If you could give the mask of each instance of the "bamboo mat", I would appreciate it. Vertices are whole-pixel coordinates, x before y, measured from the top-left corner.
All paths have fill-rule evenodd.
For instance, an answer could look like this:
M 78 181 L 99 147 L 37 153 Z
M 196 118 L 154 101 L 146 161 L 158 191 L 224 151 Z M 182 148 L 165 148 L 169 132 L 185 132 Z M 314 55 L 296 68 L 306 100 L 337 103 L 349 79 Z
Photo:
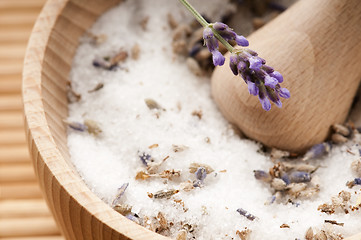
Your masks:
M 42 196 L 34 174 L 25 139 L 25 133 L 23 123 L 23 119 L 21 93 L 21 75 L 23 64 L 23 60 L 27 43 L 31 30 L 45 0 L 0 0 L 0 240 L 64 240 L 50 213 Z

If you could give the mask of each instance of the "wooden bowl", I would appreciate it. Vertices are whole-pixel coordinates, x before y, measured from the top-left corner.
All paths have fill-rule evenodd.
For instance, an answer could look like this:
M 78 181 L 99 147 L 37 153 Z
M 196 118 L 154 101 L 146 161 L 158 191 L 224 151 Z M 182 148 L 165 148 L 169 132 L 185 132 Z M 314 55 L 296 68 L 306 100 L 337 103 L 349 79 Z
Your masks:
M 90 190 L 82 180 L 70 161 L 67 145 L 67 130 L 62 121 L 68 116 L 67 95 L 67 83 L 73 57 L 77 47 L 79 37 L 90 27 L 100 14 L 121 1 L 122 0 L 49 0 L 44 7 L 34 27 L 26 53 L 23 76 L 23 95 L 26 131 L 30 152 L 33 160 L 35 171 L 47 202 L 57 223 L 66 239 L 150 239 L 169 239 L 144 228 L 127 219 L 115 211 L 94 194 Z
M 115 211 L 94 194 L 90 190 L 82 180 L 70 161 L 67 145 L 67 130 L 62 121 L 67 118 L 68 113 L 67 100 L 67 83 L 73 57 L 77 47 L 79 37 L 90 27 L 100 14 L 121 1 L 122 0 L 49 0 L 44 7 L 34 27 L 26 53 L 23 76 L 23 96 L 26 130 L 29 148 L 33 160 L 35 171 L 47 202 L 64 236 L 68 239 L 131 239 L 138 240 L 161 239 L 169 239 L 148 230 L 127 219 Z M 350 239 L 361 239 L 361 234 Z

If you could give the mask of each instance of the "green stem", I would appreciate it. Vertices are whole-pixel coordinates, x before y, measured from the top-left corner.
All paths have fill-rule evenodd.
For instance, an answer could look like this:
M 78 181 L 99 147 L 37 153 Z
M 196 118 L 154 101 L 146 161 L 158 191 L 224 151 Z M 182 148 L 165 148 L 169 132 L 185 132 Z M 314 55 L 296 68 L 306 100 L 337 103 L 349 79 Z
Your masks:
M 208 27 L 209 25 L 209 24 L 201 15 L 187 0 L 179 0 L 194 16 L 200 24 L 204 27 Z
M 213 32 L 215 37 L 226 47 L 228 51 L 232 53 L 234 49 L 212 26 L 212 24 L 209 24 L 194 7 L 186 0 L 179 0 L 194 16 L 199 23 L 204 27 L 209 27 L 211 28 Z

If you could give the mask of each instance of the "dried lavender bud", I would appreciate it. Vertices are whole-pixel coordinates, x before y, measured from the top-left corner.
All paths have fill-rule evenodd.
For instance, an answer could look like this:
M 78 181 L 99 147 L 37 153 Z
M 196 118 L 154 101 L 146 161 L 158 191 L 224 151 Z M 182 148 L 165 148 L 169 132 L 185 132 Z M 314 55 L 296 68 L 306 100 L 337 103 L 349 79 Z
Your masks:
M 102 83 L 98 83 L 93 89 L 88 91 L 88 93 L 91 93 L 99 90 L 103 88 L 104 86 L 104 84 Z
M 338 133 L 333 133 L 335 134 L 332 134 L 331 138 L 332 142 L 336 144 L 345 143 L 349 140 L 348 139 L 342 135 Z
M 270 182 L 272 179 L 271 175 L 268 173 L 262 170 L 254 170 L 254 175 L 257 180 L 260 180 L 266 182 Z
M 338 223 L 337 221 L 333 220 L 324 220 L 325 223 L 328 223 L 340 226 L 344 226 L 344 223 Z
M 114 206 L 113 209 L 116 210 L 116 211 L 124 216 L 125 216 L 131 213 L 132 207 L 126 204 L 118 204 Z
M 335 124 L 331 126 L 335 133 L 338 133 L 346 137 L 350 136 L 351 132 L 350 129 L 343 125 L 339 124 Z
M 155 100 L 147 98 L 148 99 L 144 99 L 145 102 L 147 106 L 150 110 L 155 109 L 162 109 L 164 110 Z
M 349 181 L 345 184 L 350 188 L 354 187 L 356 185 L 361 185 L 361 178 L 355 178 L 354 180 L 350 181 Z
M 206 173 L 209 174 L 215 171 L 214 170 L 214 169 L 208 165 L 207 164 L 199 163 L 191 163 L 189 167 L 189 171 L 190 173 L 194 173 L 201 167 L 206 169 Z
M 89 119 L 85 119 L 84 122 L 84 123 L 86 126 L 87 127 L 87 131 L 91 134 L 96 135 L 94 136 L 98 136 L 102 131 L 97 122 L 94 121 Z
M 244 216 L 248 219 L 252 221 L 256 218 L 255 216 L 249 213 L 245 210 L 241 208 L 240 208 L 236 210 L 238 211 L 237 212 L 241 215 Z
M 286 186 L 287 186 L 286 182 L 279 178 L 274 178 L 271 183 L 271 187 L 277 191 L 280 191 L 285 190 Z
M 195 173 L 196 178 L 201 181 L 202 181 L 206 178 L 207 174 L 206 169 L 203 167 L 199 167 Z
M 65 123 L 71 128 L 75 130 L 83 132 L 87 130 L 87 126 L 84 124 L 79 122 L 73 121 L 71 121 L 63 120 L 64 124 Z
M 360 159 L 353 161 L 351 165 L 351 168 L 354 173 L 359 177 L 361 177 L 361 159 Z
M 179 192 L 179 190 L 176 190 L 172 189 L 170 190 L 161 190 L 153 194 L 153 197 L 157 199 L 168 198 L 169 198 L 173 195 Z
M 294 172 L 293 172 L 289 175 L 291 182 L 298 183 L 306 182 L 310 182 L 311 180 L 311 175 L 309 173 L 300 171 L 296 171 Z
M 288 174 L 284 172 L 281 173 L 281 178 L 286 184 L 287 185 L 291 183 L 291 181 Z
M 318 144 L 317 144 L 313 146 L 310 150 L 307 151 L 303 158 L 304 161 L 321 157 L 326 154 L 331 150 L 331 144 L 327 142 L 322 143 Z
M 139 157 L 139 158 L 145 166 L 148 166 L 148 163 L 152 161 L 152 158 L 150 154 L 146 154 L 144 151 L 141 156 L 140 154 Z
M 117 196 L 115 198 L 112 203 L 112 205 L 113 207 L 117 205 L 119 202 L 121 198 L 124 194 L 124 193 L 129 185 L 129 183 L 124 183 L 118 190 Z
M 138 224 L 141 224 L 141 220 L 138 215 L 133 213 L 130 213 L 125 216 L 125 217 L 134 222 Z
M 202 187 L 203 185 L 204 179 L 206 178 L 207 174 L 206 168 L 202 167 L 199 167 L 196 171 L 195 173 L 196 179 L 193 183 L 193 186 L 196 187 Z

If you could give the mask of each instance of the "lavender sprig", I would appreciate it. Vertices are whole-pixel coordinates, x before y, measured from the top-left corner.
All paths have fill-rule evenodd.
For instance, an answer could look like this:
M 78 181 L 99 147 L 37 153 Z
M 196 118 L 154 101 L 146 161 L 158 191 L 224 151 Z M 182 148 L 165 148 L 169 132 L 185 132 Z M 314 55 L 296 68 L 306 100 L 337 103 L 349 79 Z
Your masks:
M 247 48 L 235 48 L 228 42 L 235 41 L 238 46 L 246 47 L 250 44 L 244 36 L 236 34 L 229 26 L 221 22 L 209 23 L 189 4 L 187 0 L 179 0 L 195 17 L 200 24 L 204 27 L 203 36 L 204 41 L 208 49 L 212 54 L 213 64 L 216 66 L 223 66 L 226 58 L 220 53 L 219 48 L 218 41 L 224 45 L 231 54 L 230 59 L 230 68 L 234 75 L 240 75 L 248 86 L 248 90 L 250 94 L 258 97 L 263 109 L 267 111 L 271 110 L 271 100 L 277 107 L 282 108 L 282 103 L 280 98 L 290 98 L 290 94 L 289 90 L 280 86 L 283 81 L 283 76 L 271 67 L 266 65 L 266 61 L 258 56 L 256 52 Z

